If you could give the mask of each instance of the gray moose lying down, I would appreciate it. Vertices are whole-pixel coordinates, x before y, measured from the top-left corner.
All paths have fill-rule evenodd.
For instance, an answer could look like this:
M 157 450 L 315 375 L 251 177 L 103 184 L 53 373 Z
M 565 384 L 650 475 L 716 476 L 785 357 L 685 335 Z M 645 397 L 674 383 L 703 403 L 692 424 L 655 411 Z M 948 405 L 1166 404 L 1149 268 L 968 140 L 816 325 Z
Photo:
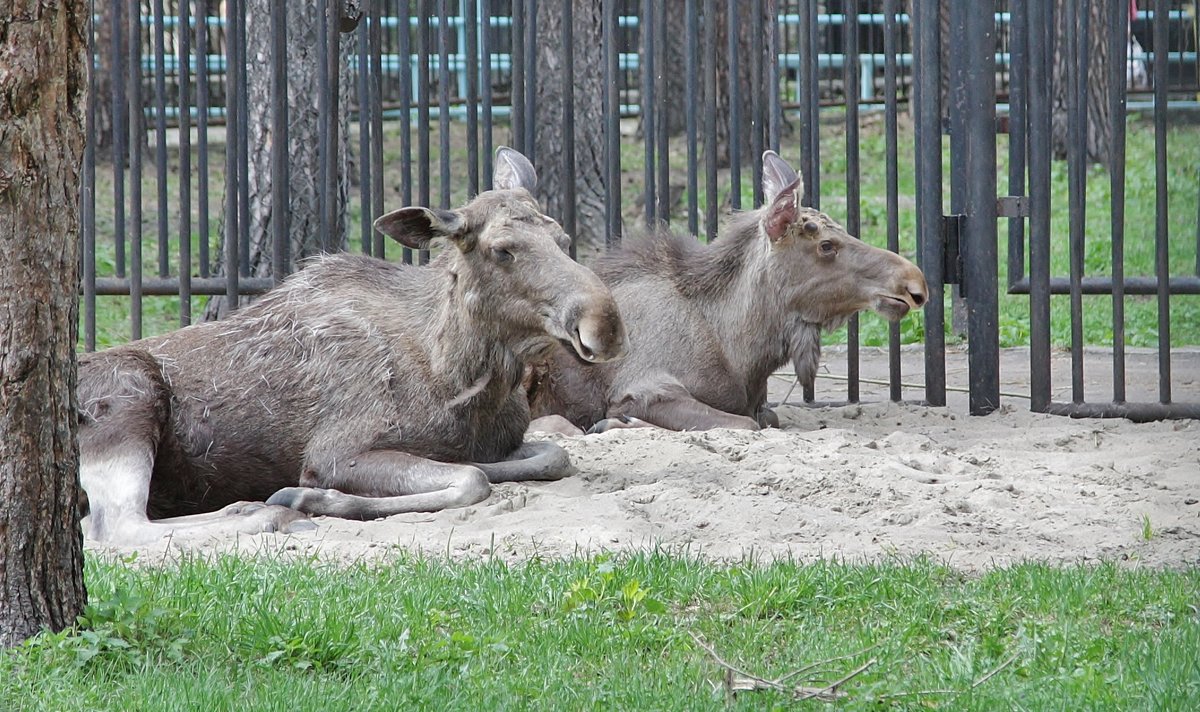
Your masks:
M 764 207 L 734 216 L 713 244 L 703 246 L 693 238 L 660 230 L 602 256 L 593 267 L 615 296 L 630 337 L 627 357 L 618 362 L 594 366 L 559 348 L 530 372 L 528 390 L 537 430 L 603 429 L 648 423 L 669 429 L 748 428 L 778 424 L 774 414 L 765 408 L 769 375 L 791 359 L 801 382 L 811 383 L 818 368 L 821 330 L 838 326 L 859 310 L 870 309 L 893 321 L 926 303 L 928 287 L 920 270 L 906 258 L 860 241 L 822 212 L 799 205 L 804 191 L 802 178 L 772 150 L 763 154 Z
M 541 211 L 531 194 L 537 177 L 525 156 L 503 147 L 496 154 L 495 187 L 454 212 L 408 206 L 378 218 L 375 227 L 409 248 L 425 248 L 438 237 L 449 244 L 428 266 L 418 268 L 345 253 L 318 258 L 255 303 L 223 321 L 202 324 L 80 357 L 81 480 L 90 504 L 83 531 L 92 539 L 117 543 L 146 542 L 184 527 L 282 532 L 310 526 L 306 513 L 363 519 L 467 505 L 488 497 L 490 482 L 561 478 L 572 471 L 564 450 L 550 443 L 522 442 L 530 416 L 522 379 L 527 364 L 564 342 L 585 362 L 604 362 L 624 354 L 625 330 L 610 292 L 592 272 L 567 257 L 568 235 Z

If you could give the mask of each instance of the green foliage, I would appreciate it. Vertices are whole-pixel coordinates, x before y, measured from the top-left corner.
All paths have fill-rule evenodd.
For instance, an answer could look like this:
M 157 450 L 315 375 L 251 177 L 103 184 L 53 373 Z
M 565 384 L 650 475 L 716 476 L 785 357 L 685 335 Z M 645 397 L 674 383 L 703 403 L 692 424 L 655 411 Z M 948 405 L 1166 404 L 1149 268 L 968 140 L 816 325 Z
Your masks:
M 574 580 L 565 594 L 563 605 L 565 611 L 580 614 L 596 613 L 620 622 L 629 622 L 644 616 L 665 614 L 668 610 L 661 602 L 649 595 L 636 578 L 617 579 L 618 574 L 615 565 L 606 557 L 596 563 L 587 576 Z
M 817 663 L 805 676 L 805 684 L 828 683 L 872 658 L 875 662 L 843 687 L 845 709 L 1187 709 L 1200 690 L 1200 571 L 1150 571 L 1107 564 L 1058 568 L 1031 562 L 971 576 L 924 558 L 849 565 L 832 561 L 711 563 L 679 553 L 649 553 L 508 564 L 495 561 L 450 561 L 397 553 L 375 564 L 334 564 L 315 559 L 192 557 L 160 566 L 88 558 L 86 573 L 93 602 L 78 626 L 58 634 L 44 633 L 16 649 L 0 652 L 0 710 L 263 709 L 267 710 L 456 709 L 718 709 L 725 705 L 722 669 L 697 639 L 739 668 L 772 680 Z M 785 691 L 740 692 L 732 704 L 739 709 L 774 709 L 795 704 Z

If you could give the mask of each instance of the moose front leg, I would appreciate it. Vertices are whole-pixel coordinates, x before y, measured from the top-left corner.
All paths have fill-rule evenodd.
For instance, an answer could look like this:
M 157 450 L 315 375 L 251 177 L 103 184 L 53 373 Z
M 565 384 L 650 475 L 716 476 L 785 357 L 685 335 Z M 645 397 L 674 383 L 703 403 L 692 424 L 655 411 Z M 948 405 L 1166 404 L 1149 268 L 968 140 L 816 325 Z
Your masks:
M 268 499 L 266 503 L 286 506 L 309 514 L 368 520 L 402 513 L 435 511 L 474 504 L 487 498 L 490 493 L 489 479 L 482 469 L 473 465 L 438 462 L 396 450 L 375 450 L 349 457 L 336 458 L 325 464 L 307 468 L 301 478 L 299 487 L 290 487 L 279 490 Z
M 697 400 L 682 387 L 664 389 L 663 393 L 648 399 L 627 397 L 609 409 L 608 418 L 592 428 L 589 432 L 599 432 L 616 427 L 630 427 L 621 423 L 631 420 L 641 421 L 667 429 L 679 431 L 704 430 L 716 428 L 759 430 L 759 423 L 753 418 L 720 410 Z

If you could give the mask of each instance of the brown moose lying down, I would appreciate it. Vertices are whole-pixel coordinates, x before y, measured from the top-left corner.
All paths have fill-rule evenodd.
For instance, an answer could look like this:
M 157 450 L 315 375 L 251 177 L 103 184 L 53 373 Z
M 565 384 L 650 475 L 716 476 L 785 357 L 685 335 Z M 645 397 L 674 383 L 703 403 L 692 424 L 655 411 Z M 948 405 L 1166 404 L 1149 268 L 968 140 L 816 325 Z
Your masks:
M 763 154 L 764 207 L 736 215 L 709 246 L 661 229 L 601 257 L 592 267 L 613 292 L 628 330 L 628 354 L 620 361 L 595 366 L 560 348 L 530 373 L 528 387 L 536 429 L 570 431 L 573 427 L 591 431 L 647 423 L 669 429 L 751 428 L 778 423 L 766 406 L 768 376 L 791 359 L 801 382 L 811 383 L 818 367 L 821 331 L 838 326 L 859 310 L 870 309 L 893 321 L 927 302 L 927 286 L 921 271 L 906 258 L 859 241 L 825 214 L 799 204 L 804 191 L 802 178 L 772 150 Z
M 114 543 L 142 543 L 183 528 L 288 531 L 309 526 L 305 513 L 364 519 L 471 504 L 489 496 L 489 482 L 561 478 L 572 471 L 564 450 L 550 443 L 522 442 L 530 416 L 521 378 L 528 363 L 564 342 L 582 361 L 604 362 L 624 353 L 624 329 L 611 293 L 592 272 L 567 257 L 568 235 L 541 211 L 531 194 L 537 177 L 525 156 L 503 147 L 497 153 L 494 187 L 453 212 L 408 206 L 377 219 L 376 228 L 410 248 L 424 248 L 441 237 L 449 246 L 422 269 L 346 254 L 320 257 L 255 303 L 223 321 L 203 324 L 80 357 L 81 478 L 91 509 L 83 523 L 86 537 Z

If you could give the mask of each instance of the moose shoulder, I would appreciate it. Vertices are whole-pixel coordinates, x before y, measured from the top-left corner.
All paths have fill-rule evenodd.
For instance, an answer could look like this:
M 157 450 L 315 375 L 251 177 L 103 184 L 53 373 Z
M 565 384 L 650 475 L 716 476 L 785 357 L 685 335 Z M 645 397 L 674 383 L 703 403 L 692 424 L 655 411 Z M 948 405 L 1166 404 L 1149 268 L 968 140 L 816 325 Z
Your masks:
M 612 290 L 628 330 L 629 346 L 627 358 L 612 364 L 590 365 L 560 349 L 528 375 L 533 417 L 560 416 L 580 428 L 600 430 L 634 420 L 683 431 L 719 427 L 755 428 L 773 416 L 764 410 L 769 375 L 792 358 L 801 380 L 812 382 L 818 364 L 821 331 L 839 325 L 859 310 L 871 309 L 894 321 L 926 303 L 927 287 L 921 271 L 907 259 L 858 240 L 825 214 L 799 205 L 803 190 L 802 178 L 772 150 L 763 154 L 764 207 L 735 216 L 711 245 L 660 229 L 598 259 L 594 270 Z
M 347 254 L 320 257 L 255 303 L 223 321 L 196 325 L 80 358 L 81 478 L 91 509 L 83 524 L 87 537 L 121 543 L 150 540 L 186 526 L 253 531 L 293 528 L 310 513 L 359 519 L 467 505 L 487 497 L 490 482 L 558 478 L 571 473 L 566 453 L 553 444 L 522 442 L 530 416 L 521 378 L 528 364 L 562 343 L 585 362 L 602 362 L 622 355 L 625 332 L 611 293 L 593 273 L 567 257 L 568 236 L 538 206 L 531 194 L 537 176 L 525 156 L 502 147 L 496 155 L 495 187 L 454 212 L 406 207 L 378 218 L 376 228 L 410 248 L 424 248 L 437 238 L 449 243 L 427 267 L 413 267 Z

